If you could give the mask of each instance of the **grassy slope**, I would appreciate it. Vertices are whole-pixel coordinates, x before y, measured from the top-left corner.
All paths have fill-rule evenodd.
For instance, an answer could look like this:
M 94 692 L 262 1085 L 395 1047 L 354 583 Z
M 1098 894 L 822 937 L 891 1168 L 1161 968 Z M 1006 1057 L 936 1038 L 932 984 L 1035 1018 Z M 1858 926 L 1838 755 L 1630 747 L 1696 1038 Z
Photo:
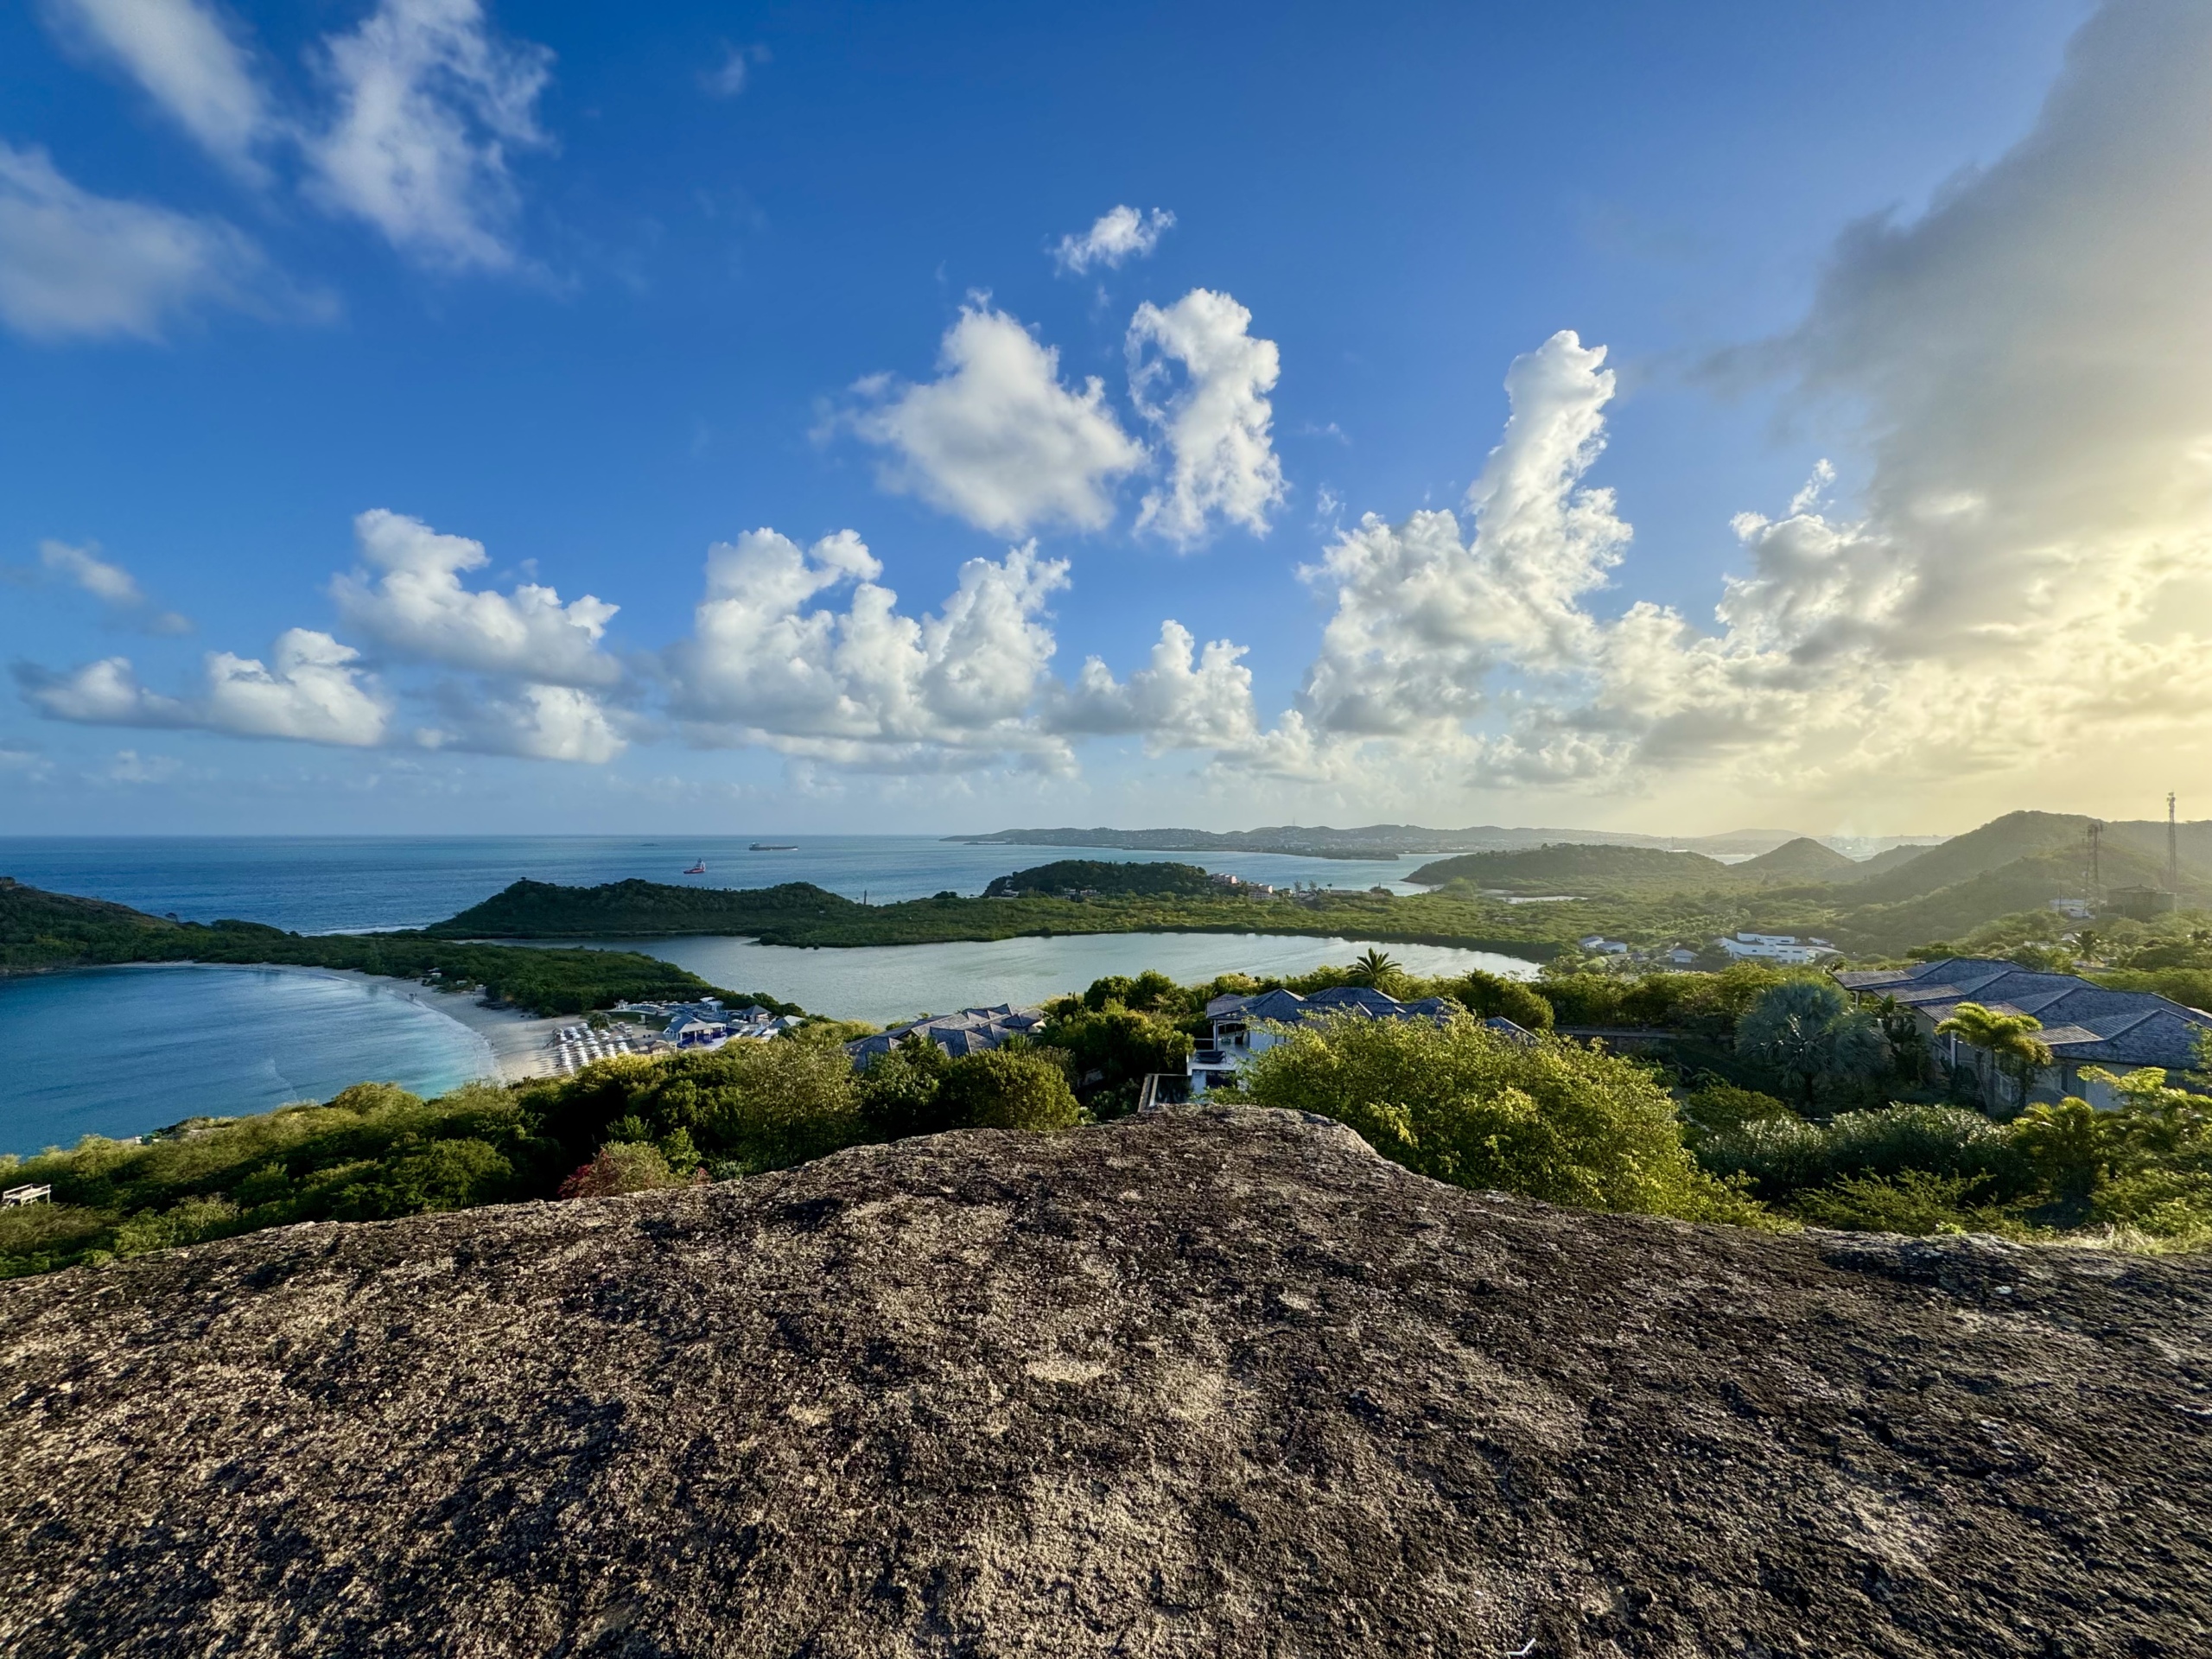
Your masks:
M 211 926 L 169 922 L 111 903 L 47 892 L 10 882 L 0 887 L 0 975 L 131 963 L 187 962 L 322 967 L 418 979 L 431 976 L 453 985 L 480 985 L 492 998 L 544 1015 L 576 1013 L 630 999 L 681 999 L 715 993 L 716 988 L 685 970 L 638 953 L 575 950 L 543 950 L 466 943 L 413 932 L 305 937 L 246 922 L 222 921 Z

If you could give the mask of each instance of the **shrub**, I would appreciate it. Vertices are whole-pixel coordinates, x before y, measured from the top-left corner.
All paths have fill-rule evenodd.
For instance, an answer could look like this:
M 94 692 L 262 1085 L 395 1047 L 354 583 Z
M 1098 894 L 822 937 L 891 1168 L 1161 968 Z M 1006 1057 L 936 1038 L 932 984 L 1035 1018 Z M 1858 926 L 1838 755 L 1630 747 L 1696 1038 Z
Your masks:
M 2100 1182 L 2091 1196 L 2090 1214 L 2094 1220 L 2111 1225 L 2129 1227 L 2160 1240 L 2200 1246 L 2212 1243 L 2212 1173 L 2199 1170 L 2145 1170 L 2136 1171 Z
M 236 1205 L 219 1198 L 188 1198 L 162 1213 L 143 1212 L 125 1219 L 116 1230 L 113 1249 L 116 1255 L 128 1257 L 218 1237 L 235 1230 L 239 1212 Z
M 1451 996 L 1478 1018 L 1503 1017 L 1530 1031 L 1549 1031 L 1554 1024 L 1555 1014 L 1552 1004 L 1525 982 L 1476 969 L 1458 979 L 1440 983 L 1437 994 Z
M 1061 1067 L 1049 1054 L 1010 1045 L 950 1062 L 944 1075 L 938 1099 L 960 1127 L 990 1128 L 1041 1132 L 1071 1128 L 1080 1121 L 1080 1109 Z
M 632 1057 L 601 1062 L 561 1083 L 535 1086 L 523 1096 L 523 1108 L 569 1156 L 581 1159 L 620 1132 L 641 1142 L 685 1131 L 696 1150 L 712 1157 L 719 1173 L 741 1174 L 795 1166 L 868 1137 L 859 1111 L 859 1090 L 848 1058 L 840 1047 L 779 1040 L 766 1042 L 738 1041 L 709 1052 L 680 1054 L 659 1061 Z
M 891 1049 L 874 1058 L 857 1081 L 858 1109 L 871 1139 L 887 1141 L 937 1133 L 956 1127 L 939 1099 L 944 1074 L 950 1061 L 941 1048 L 924 1036 L 910 1033 Z
M 1382 1154 L 1429 1176 L 1465 1186 L 1505 1190 L 1556 1203 L 1704 1219 L 1758 1221 L 1759 1208 L 1699 1169 L 1682 1144 L 1671 1099 L 1645 1068 L 1631 1061 L 1548 1039 L 1532 1046 L 1505 1040 L 1470 1018 L 1447 1023 L 1375 1020 L 1344 1016 L 1308 1021 L 1255 1058 L 1244 1077 L 1244 1096 L 1257 1103 L 1327 1116 L 1346 1123 Z
M 1971 1110 L 1946 1106 L 1897 1105 L 1879 1110 L 1842 1114 L 1823 1127 L 1795 1117 L 1756 1121 L 1700 1141 L 1697 1155 L 1703 1166 L 1717 1174 L 1745 1177 L 1763 1200 L 1781 1204 L 1806 1191 L 1863 1177 L 1896 1178 L 1910 1170 L 1980 1182 L 1980 1194 L 1989 1202 L 2010 1202 L 2042 1190 L 2032 1158 L 2004 1129 Z
M 1191 1035 L 1159 1018 L 1123 1007 L 1111 1005 L 1095 1012 L 1084 1005 L 1055 1014 L 1039 1033 L 1042 1043 L 1069 1056 L 1069 1069 L 1077 1094 L 1099 1116 L 1112 1117 L 1134 1110 L 1146 1075 L 1157 1072 L 1181 1072 L 1194 1045 Z
M 1793 1206 L 1796 1214 L 1810 1224 L 1840 1230 L 1921 1235 L 1965 1232 L 1976 1224 L 1988 1224 L 1990 1217 L 1970 1204 L 1980 1180 L 1974 1177 L 1938 1175 L 1918 1170 L 1905 1170 L 1892 1177 L 1872 1176 L 1847 1177 L 1833 1186 L 1801 1194 Z
M 1680 1115 L 1694 1138 L 1738 1131 L 1754 1122 L 1796 1116 L 1789 1108 L 1776 1096 L 1723 1082 L 1710 1082 L 1688 1096 Z
M 602 1147 L 589 1162 L 578 1169 L 560 1187 L 558 1196 L 563 1198 L 618 1196 L 682 1185 L 658 1148 L 648 1143 L 616 1141 Z

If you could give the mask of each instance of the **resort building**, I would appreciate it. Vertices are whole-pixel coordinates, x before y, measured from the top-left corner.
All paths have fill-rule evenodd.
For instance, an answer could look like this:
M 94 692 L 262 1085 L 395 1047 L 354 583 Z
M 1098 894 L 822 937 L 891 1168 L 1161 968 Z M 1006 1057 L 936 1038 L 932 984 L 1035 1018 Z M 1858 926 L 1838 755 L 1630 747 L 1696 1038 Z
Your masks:
M 997 1048 L 1013 1036 L 1030 1036 L 1045 1023 L 1045 1016 L 1036 1009 L 1018 1009 L 1009 1005 L 965 1009 L 955 1014 L 927 1017 L 890 1027 L 884 1032 L 844 1045 L 855 1069 L 864 1071 L 880 1056 L 888 1052 L 908 1035 L 918 1035 L 937 1045 L 950 1058 L 957 1058 Z
M 2212 1014 L 2149 993 L 2115 990 L 2073 975 L 2036 971 L 1996 959 L 1947 958 L 1901 969 L 1839 972 L 1837 982 L 1859 997 L 1886 998 L 1910 1010 L 1936 1052 L 1949 1065 L 1969 1066 L 1982 1077 L 1986 1097 L 1993 1104 L 2013 1104 L 2015 1084 L 1999 1079 L 1986 1057 L 1950 1036 L 1936 1036 L 1936 1030 L 1961 1002 L 1974 1002 L 2000 1014 L 2029 1014 L 2042 1023 L 2036 1035 L 2050 1051 L 2055 1063 L 2031 1077 L 2026 1098 L 2037 1103 L 2076 1095 L 2107 1110 L 2118 1103 L 2109 1086 L 2081 1075 L 2093 1066 L 2120 1076 L 2145 1066 L 2163 1068 L 2174 1085 L 2186 1085 L 2185 1073 L 2200 1065 L 2199 1046 L 2212 1032 Z
M 1304 995 L 1281 988 L 1252 995 L 1217 997 L 1205 1008 L 1212 1029 L 1210 1045 L 1194 1050 L 1186 1064 L 1189 1096 L 1197 1097 L 1230 1081 L 1249 1059 L 1284 1039 L 1294 1027 L 1318 1015 L 1336 1015 L 1395 1020 L 1425 1019 L 1441 1022 L 1465 1012 L 1455 1001 L 1434 996 L 1406 1002 L 1367 987 L 1338 987 Z M 1518 1041 L 1534 1042 L 1533 1035 L 1512 1021 L 1494 1016 L 1483 1023 Z
M 1786 965 L 1804 965 L 1839 953 L 1829 942 L 1816 938 L 1744 932 L 1719 939 L 1719 947 L 1732 959 L 1770 961 Z
M 757 1005 L 737 1010 L 726 1009 L 717 1000 L 707 999 L 697 1004 L 669 1005 L 661 1039 L 679 1051 L 714 1050 L 732 1040 L 769 1040 L 804 1023 L 798 1016 L 778 1015 Z

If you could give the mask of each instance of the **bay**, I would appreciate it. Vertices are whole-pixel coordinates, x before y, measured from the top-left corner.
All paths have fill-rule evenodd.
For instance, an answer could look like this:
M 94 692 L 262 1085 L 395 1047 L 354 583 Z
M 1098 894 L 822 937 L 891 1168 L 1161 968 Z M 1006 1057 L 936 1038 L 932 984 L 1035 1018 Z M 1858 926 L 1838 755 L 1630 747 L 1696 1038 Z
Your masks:
M 1384 884 L 1401 893 L 1421 891 L 1399 880 L 1422 860 L 1338 860 L 1263 854 L 1164 853 L 959 844 L 923 836 L 729 836 L 203 837 L 0 837 L 0 874 L 41 888 L 99 898 L 193 922 L 235 918 L 308 934 L 411 928 L 442 920 L 486 899 L 518 879 L 585 886 L 630 879 L 734 889 L 806 880 L 852 899 L 903 900 L 948 890 L 975 895 L 995 875 L 1064 858 L 1185 861 L 1283 887 L 1300 882 L 1359 888 Z M 749 851 L 753 841 L 795 843 L 772 851 Z M 708 867 L 702 878 L 682 874 L 700 861 Z
M 266 1111 L 297 1099 L 325 1099 L 357 1081 L 392 1081 L 428 1096 L 497 1070 L 486 1039 L 430 1006 L 436 995 L 415 986 L 315 969 L 166 965 L 99 969 L 0 980 L 0 1152 L 31 1153 L 50 1145 L 71 1145 L 86 1134 L 131 1137 L 194 1116 L 233 1116 Z

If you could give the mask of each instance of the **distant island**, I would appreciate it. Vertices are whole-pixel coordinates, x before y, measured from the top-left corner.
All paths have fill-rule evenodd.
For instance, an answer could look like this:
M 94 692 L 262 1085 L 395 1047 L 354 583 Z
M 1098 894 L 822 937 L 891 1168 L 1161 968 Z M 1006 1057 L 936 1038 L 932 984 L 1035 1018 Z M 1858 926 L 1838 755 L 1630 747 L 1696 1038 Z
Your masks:
M 1108 849 L 1118 850 L 1268 853 L 1323 858 L 1363 860 L 1534 847 L 1558 843 L 1677 849 L 1726 857 L 1759 855 L 1802 837 L 1789 830 L 1748 829 L 1700 837 L 1681 838 L 1621 832 L 1478 826 L 1452 830 L 1399 824 L 1377 824 L 1343 830 L 1323 826 L 1268 826 L 1244 831 L 1214 832 L 1189 829 L 1134 830 L 1060 828 L 1013 830 L 944 838 L 959 843 Z

